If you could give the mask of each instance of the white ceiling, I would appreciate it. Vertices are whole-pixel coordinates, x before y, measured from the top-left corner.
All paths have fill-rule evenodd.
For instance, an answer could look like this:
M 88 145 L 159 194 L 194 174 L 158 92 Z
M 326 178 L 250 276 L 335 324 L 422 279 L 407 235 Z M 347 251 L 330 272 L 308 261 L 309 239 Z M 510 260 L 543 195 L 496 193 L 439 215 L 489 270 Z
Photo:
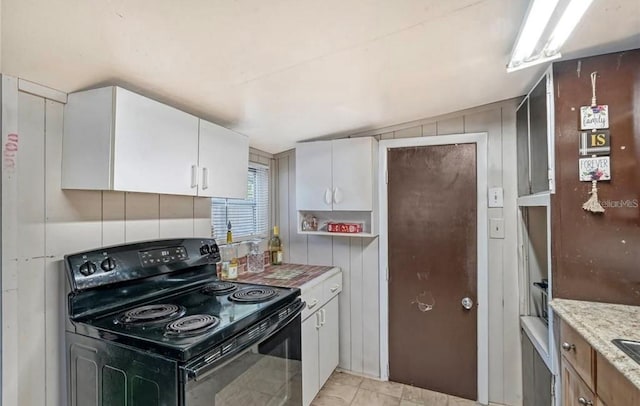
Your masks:
M 335 134 L 344 134 L 406 122 L 522 95 L 540 73 L 540 68 L 507 74 L 504 68 L 529 1 L 518 0 L 186 0 L 2 0 L 2 71 L 67 92 L 108 84 L 120 84 L 250 136 L 252 146 L 275 153 L 292 147 L 295 141 Z M 595 0 L 581 25 L 567 43 L 564 54 L 570 56 L 640 46 L 640 0 Z

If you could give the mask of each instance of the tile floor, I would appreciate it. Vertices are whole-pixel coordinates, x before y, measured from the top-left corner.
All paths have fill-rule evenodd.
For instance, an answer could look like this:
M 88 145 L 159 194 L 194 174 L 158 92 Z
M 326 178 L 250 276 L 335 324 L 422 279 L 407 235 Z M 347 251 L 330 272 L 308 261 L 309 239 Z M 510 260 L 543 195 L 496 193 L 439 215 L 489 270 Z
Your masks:
M 334 372 L 313 401 L 311 406 L 443 406 L 475 406 L 476 402 L 393 382 L 383 382 L 341 372 Z

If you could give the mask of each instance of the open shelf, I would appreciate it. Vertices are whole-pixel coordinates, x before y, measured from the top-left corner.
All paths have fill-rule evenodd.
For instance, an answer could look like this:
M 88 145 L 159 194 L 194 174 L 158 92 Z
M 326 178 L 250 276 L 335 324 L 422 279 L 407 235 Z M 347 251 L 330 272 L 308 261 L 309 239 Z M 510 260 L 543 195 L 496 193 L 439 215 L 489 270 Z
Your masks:
M 297 234 L 310 235 L 319 235 L 334 236 L 357 237 L 370 238 L 379 236 L 377 234 L 367 233 L 368 232 L 356 233 L 341 233 L 337 232 L 317 231 L 303 231 L 299 230 Z
M 376 219 L 372 211 L 298 211 L 298 223 L 297 228 L 298 234 L 307 235 L 341 236 L 348 237 L 373 238 L 378 236 L 376 224 Z M 363 232 L 357 233 L 350 233 L 330 232 L 326 231 L 327 222 L 331 222 L 358 223 L 363 224 Z M 316 217 L 318 224 L 318 230 L 302 230 L 302 224 L 304 219 L 307 215 Z
M 524 207 L 531 206 L 550 206 L 550 192 L 540 192 L 540 193 L 518 197 L 517 202 L 518 206 Z

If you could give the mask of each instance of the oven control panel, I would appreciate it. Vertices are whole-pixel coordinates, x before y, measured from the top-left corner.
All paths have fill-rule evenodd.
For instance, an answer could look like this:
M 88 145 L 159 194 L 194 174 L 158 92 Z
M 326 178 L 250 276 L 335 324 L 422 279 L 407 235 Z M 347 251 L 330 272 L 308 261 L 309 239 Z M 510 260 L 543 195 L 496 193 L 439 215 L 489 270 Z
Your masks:
M 74 290 L 79 291 L 112 284 L 181 271 L 192 267 L 215 264 L 221 260 L 218 246 L 213 238 L 186 238 L 185 239 L 157 240 L 110 247 L 65 256 L 65 266 Z
M 186 250 L 184 246 L 178 246 L 176 247 L 172 247 L 143 251 L 139 252 L 139 257 L 143 267 L 154 266 L 162 264 L 169 264 L 183 261 L 188 258 Z

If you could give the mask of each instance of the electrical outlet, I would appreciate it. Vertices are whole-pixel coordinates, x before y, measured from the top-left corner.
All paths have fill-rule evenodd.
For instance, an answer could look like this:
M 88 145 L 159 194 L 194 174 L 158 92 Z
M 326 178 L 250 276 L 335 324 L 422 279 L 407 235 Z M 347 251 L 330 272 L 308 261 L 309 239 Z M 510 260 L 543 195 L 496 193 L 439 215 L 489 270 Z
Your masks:
M 504 219 L 502 218 L 493 218 L 489 220 L 490 234 L 490 238 L 495 239 L 503 239 L 505 238 L 504 229 Z

